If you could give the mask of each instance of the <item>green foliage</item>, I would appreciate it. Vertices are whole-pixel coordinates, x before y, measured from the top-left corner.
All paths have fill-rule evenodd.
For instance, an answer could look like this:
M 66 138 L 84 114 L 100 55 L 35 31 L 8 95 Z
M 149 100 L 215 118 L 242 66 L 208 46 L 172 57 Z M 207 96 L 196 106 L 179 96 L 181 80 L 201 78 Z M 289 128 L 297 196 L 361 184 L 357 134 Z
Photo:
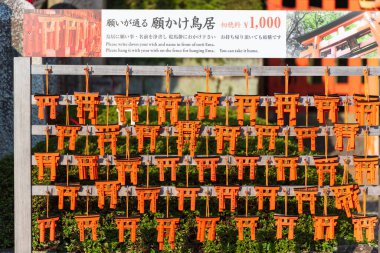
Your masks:
M 373 36 L 372 34 L 366 34 L 358 38 L 357 39 L 357 43 L 361 43 L 367 40 Z
M 346 12 L 328 11 L 297 11 L 295 12 L 289 12 L 287 15 L 287 55 L 295 57 L 293 58 L 299 57 L 300 52 L 306 49 L 306 47 L 300 44 L 295 38 L 308 33 L 320 27 L 329 23 L 342 16 L 346 14 Z M 323 38 L 323 40 L 328 40 L 334 37 L 330 34 Z M 351 26 L 346 29 L 352 28 Z
M 306 14 L 303 20 L 302 19 L 302 24 L 305 32 L 309 32 L 318 28 L 335 20 L 341 16 L 342 16 L 346 13 L 342 12 L 330 11 L 329 12 L 323 11 L 325 12 L 319 11 L 314 11 L 312 12 L 305 12 Z
M 14 219 L 14 205 L 13 198 L 14 194 L 13 185 L 13 156 L 9 155 L 0 160 L 0 169 L 1 187 L 1 191 L 2 197 L 0 197 L 0 249 L 9 248 L 13 247 Z

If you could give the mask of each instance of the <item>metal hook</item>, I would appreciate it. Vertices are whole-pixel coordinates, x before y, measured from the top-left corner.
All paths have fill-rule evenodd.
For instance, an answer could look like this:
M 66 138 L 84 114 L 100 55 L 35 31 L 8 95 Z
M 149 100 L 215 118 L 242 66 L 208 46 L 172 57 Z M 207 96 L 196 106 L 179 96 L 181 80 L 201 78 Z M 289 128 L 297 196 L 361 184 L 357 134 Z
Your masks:
M 129 195 L 130 191 L 129 186 L 127 185 L 124 187 L 126 188 L 125 191 L 126 195 Z
M 330 75 L 330 70 L 329 66 L 326 66 L 325 69 L 325 74 Z
M 252 131 L 250 128 L 250 126 L 246 125 L 245 130 L 245 132 L 249 135 Z
M 47 73 L 52 73 L 52 66 L 50 66 L 50 69 L 48 64 L 46 61 L 46 66 L 45 71 L 47 71 Z
M 167 185 L 165 193 L 169 196 L 173 195 L 172 194 L 172 191 L 171 190 Z

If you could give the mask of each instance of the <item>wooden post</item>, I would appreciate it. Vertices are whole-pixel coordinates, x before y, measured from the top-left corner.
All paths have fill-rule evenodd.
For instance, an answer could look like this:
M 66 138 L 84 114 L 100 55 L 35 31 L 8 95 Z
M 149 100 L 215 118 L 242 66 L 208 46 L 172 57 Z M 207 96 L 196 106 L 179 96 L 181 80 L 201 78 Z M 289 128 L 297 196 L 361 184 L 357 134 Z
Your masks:
M 14 60 L 14 74 L 14 211 L 15 215 L 14 224 L 15 252 L 20 252 L 27 253 L 32 251 L 32 232 L 31 221 L 32 217 L 31 202 L 32 189 L 31 180 L 31 98 L 31 58 L 27 57 L 16 57 Z
M 377 213 L 379 219 L 380 217 L 380 196 L 378 196 L 377 209 Z M 377 236 L 377 246 L 379 250 L 380 248 L 380 234 L 378 231 Z M 380 155 L 380 139 L 378 136 L 377 138 L 377 142 L 379 146 L 377 150 L 378 154 L 376 155 Z M 380 81 L 379 83 L 379 87 L 377 88 L 378 94 L 376 95 L 380 96 Z M 379 172 L 378 177 L 379 177 L 377 182 L 380 184 L 380 174 Z M 378 116 L 377 118 L 377 124 L 379 124 L 380 122 L 380 120 Z

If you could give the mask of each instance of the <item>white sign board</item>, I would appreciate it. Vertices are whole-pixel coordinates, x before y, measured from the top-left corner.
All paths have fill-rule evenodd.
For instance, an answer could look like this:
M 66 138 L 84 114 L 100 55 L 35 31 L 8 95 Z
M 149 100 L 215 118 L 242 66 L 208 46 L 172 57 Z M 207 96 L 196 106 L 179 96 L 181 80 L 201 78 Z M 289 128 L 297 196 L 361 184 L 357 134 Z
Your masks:
M 180 57 L 209 58 L 286 58 L 286 12 L 280 11 L 244 11 L 182 10 L 102 10 L 102 57 Z

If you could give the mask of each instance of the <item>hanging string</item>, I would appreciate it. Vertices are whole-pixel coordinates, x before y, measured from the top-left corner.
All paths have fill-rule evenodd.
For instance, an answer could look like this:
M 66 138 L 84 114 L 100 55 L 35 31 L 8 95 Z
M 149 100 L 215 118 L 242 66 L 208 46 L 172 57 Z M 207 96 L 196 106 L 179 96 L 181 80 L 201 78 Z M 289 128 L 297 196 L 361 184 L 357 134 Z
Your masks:
M 209 79 L 211 72 L 211 68 L 207 67 L 206 68 L 205 66 L 204 71 L 206 75 L 206 92 L 209 92 Z
M 324 138 L 325 142 L 325 159 L 327 159 L 328 153 L 328 133 L 327 126 L 326 126 L 324 131 L 325 135 L 324 137 L 326 138 Z
M 209 154 L 209 135 L 210 131 L 208 128 L 206 131 L 206 138 L 205 136 L 206 140 L 206 156 L 210 155 Z
M 130 129 L 129 131 L 126 127 L 125 131 L 126 137 L 126 158 L 129 159 L 130 157 Z
M 324 210 L 323 212 L 324 216 L 327 216 L 327 212 L 328 198 L 327 190 L 325 190 L 323 191 L 324 195 Z
M 110 162 L 108 158 L 106 158 L 106 174 L 107 182 L 109 179 L 109 170 Z
M 266 160 L 265 169 L 266 186 L 268 186 L 269 180 L 268 181 L 269 177 L 269 160 L 270 159 Z
M 46 66 L 45 71 L 45 94 L 48 95 L 49 93 L 49 74 L 51 71 L 52 70 L 47 67 L 49 66 Z
M 288 207 L 288 193 L 286 188 L 284 188 L 283 192 L 284 190 L 284 195 L 285 209 L 285 216 L 287 216 L 288 210 L 287 211 Z
M 108 93 L 105 100 L 106 102 L 106 123 L 107 127 L 109 123 L 109 111 L 110 99 L 108 95 Z
M 225 101 L 226 104 L 225 109 L 226 110 L 225 113 L 226 117 L 225 121 L 225 125 L 228 126 L 229 124 L 229 106 L 230 102 L 228 98 L 226 98 Z
M 267 97 L 265 100 L 265 115 L 266 125 L 270 124 L 269 123 L 269 100 Z
M 246 95 L 250 94 L 249 93 L 249 76 L 250 72 L 248 68 L 246 67 L 245 66 L 243 73 L 244 71 L 245 76 L 246 88 Z
M 186 98 L 185 100 L 186 106 L 186 119 L 188 122 L 189 118 L 189 112 L 190 98 Z
M 288 66 L 287 65 L 284 69 L 285 83 L 285 94 L 288 94 L 289 76 L 289 74 L 290 70 Z
M 128 219 L 129 215 L 129 190 L 127 186 L 126 193 L 126 216 Z
M 348 159 L 344 158 L 346 159 L 343 159 L 344 163 L 343 176 L 342 180 L 341 185 L 348 184 Z
M 249 130 L 247 125 L 247 130 L 245 132 L 245 155 L 248 156 L 248 145 L 249 143 L 248 144 L 249 138 L 248 140 L 249 136 L 248 138 L 249 134 Z
M 225 159 L 226 167 L 225 169 L 226 173 L 226 186 L 228 186 L 229 178 L 229 158 L 228 155 Z
M 88 217 L 89 213 L 89 191 L 87 187 L 86 194 L 86 214 Z
M 366 126 L 364 130 L 364 155 L 366 159 L 368 155 L 368 127 Z
M 248 215 L 248 191 L 245 191 L 245 214 L 247 218 Z
M 363 188 L 362 192 L 363 190 L 363 214 L 365 218 L 366 215 L 366 210 L 367 194 L 367 188 Z
M 49 126 L 47 126 L 45 130 L 46 142 L 46 153 L 48 153 L 49 147 Z
M 146 182 L 146 186 L 148 189 L 149 185 L 149 178 L 150 168 L 150 164 L 149 157 L 147 163 L 147 167 Z
M 165 70 L 166 78 L 166 91 L 169 95 L 170 91 L 170 75 L 172 74 L 172 70 L 168 65 Z
M 89 74 L 90 70 L 88 66 L 88 64 L 86 68 L 84 68 L 85 74 L 86 91 L 87 94 L 89 91 Z
M 308 162 L 305 158 L 304 160 L 304 165 L 305 163 L 304 167 L 305 181 L 305 187 L 307 187 L 308 181 Z
M 284 130 L 285 138 L 285 155 L 287 158 L 288 154 L 288 141 L 289 129 L 287 126 Z
M 46 216 L 48 219 L 49 215 L 49 198 L 50 194 L 49 191 L 46 191 Z
M 65 107 L 66 113 L 66 120 L 65 118 L 66 122 L 65 121 L 67 127 L 69 124 L 69 102 L 68 95 L 67 95 L 65 100 L 66 102 L 66 109 Z
M 347 124 L 348 122 L 348 97 L 346 94 L 346 99 L 343 103 L 344 107 L 344 123 Z
M 67 159 L 66 164 L 66 186 L 70 185 L 69 184 L 69 170 L 70 160 L 68 154 L 66 156 L 66 161 Z
M 188 158 L 185 158 L 186 175 L 186 187 L 188 187 L 189 179 L 189 163 Z
M 147 106 L 146 119 L 146 125 L 149 125 L 150 123 L 149 117 L 150 103 L 150 99 L 147 93 L 146 106 Z
M 305 122 L 306 120 L 305 125 L 308 126 L 308 123 L 309 119 L 308 121 L 309 115 L 309 103 L 310 103 L 308 99 L 306 99 L 305 104 L 305 109 L 306 113 L 305 120 Z
M 329 69 L 327 65 L 326 68 L 324 70 L 324 79 L 325 83 L 324 81 L 325 87 L 325 94 L 326 98 L 328 96 L 329 82 Z
M 127 67 L 125 75 L 126 89 L 126 95 L 128 98 L 129 94 L 129 90 L 130 74 L 130 68 L 128 64 Z
M 170 217 L 169 216 L 169 192 L 170 191 L 166 190 L 166 218 Z
M 88 125 L 87 125 L 85 141 L 85 155 L 89 155 L 89 134 Z
M 368 67 L 367 67 L 363 69 L 364 81 L 364 87 L 365 97 L 367 100 L 368 102 L 369 100 L 369 90 L 368 79 L 369 71 Z
M 168 158 L 169 155 L 169 131 L 167 127 L 165 131 L 166 131 L 166 154 Z

